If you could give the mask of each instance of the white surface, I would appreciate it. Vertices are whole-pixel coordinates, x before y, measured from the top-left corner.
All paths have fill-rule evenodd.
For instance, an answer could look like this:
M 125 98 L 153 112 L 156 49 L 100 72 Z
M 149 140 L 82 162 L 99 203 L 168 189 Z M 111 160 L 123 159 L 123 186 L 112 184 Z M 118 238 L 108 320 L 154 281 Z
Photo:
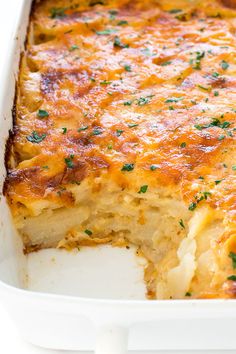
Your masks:
M 144 259 L 135 255 L 135 248 L 130 249 L 122 248 L 116 248 L 109 246 L 102 246 L 100 247 L 82 247 L 80 251 L 76 250 L 71 251 L 50 249 L 32 253 L 28 255 L 28 289 L 35 291 L 92 298 L 107 299 L 127 299 L 145 300 L 146 287 L 143 281 L 143 267 L 146 263 Z M 112 280 L 112 286 L 107 282 L 108 278 Z M 106 266 L 100 266 L 105 263 Z
M 5 302 L 16 317 L 18 323 L 28 331 L 37 314 L 37 319 L 42 321 L 40 322 L 33 333 L 34 328 L 32 324 L 32 334 L 39 334 L 43 329 L 45 318 L 49 321 L 56 314 L 52 312 L 59 306 L 61 300 L 55 299 L 54 301 L 43 298 L 39 301 L 32 296 L 24 295 L 21 293 L 11 293 L 6 291 L 6 295 Z M 217 316 L 230 318 L 232 309 L 224 305 L 225 307 L 211 304 L 211 306 L 205 305 L 190 306 L 190 303 L 186 305 L 180 302 L 178 306 L 174 304 L 167 304 L 163 305 L 157 304 L 153 304 L 152 310 L 150 311 L 151 304 L 135 308 L 135 306 L 128 316 L 140 317 L 139 310 L 148 318 L 152 318 L 153 312 L 158 314 L 161 318 L 171 318 L 173 312 L 176 314 L 172 316 L 178 318 L 184 309 L 186 314 L 192 311 L 194 316 L 194 309 L 198 308 L 197 314 L 195 310 L 195 317 L 203 315 L 206 319 L 209 313 L 216 314 L 216 323 L 217 321 Z M 17 353 L 18 354 L 33 354 L 66 353 L 61 351 L 53 351 L 40 349 L 27 344 L 18 334 L 13 323 L 10 319 L 4 308 L 0 304 L 0 353 L 7 354 Z M 6 51 L 12 36 L 11 32 L 12 24 L 14 20 L 15 13 L 20 0 L 1 0 L 0 23 L 0 41 L 1 45 L 0 62 L 0 71 L 5 55 Z M 120 312 L 124 311 L 123 305 L 119 305 L 115 307 L 104 305 L 104 311 L 96 304 L 93 305 L 65 300 L 63 311 L 67 311 L 75 303 L 75 310 L 82 312 L 84 306 L 87 306 L 86 311 L 91 318 L 95 310 L 96 311 L 97 321 L 102 321 L 104 316 L 109 318 L 109 309 L 118 321 Z M 51 310 L 52 313 L 42 312 L 42 319 L 39 315 L 44 308 Z M 176 329 L 178 333 L 179 322 L 170 320 L 173 325 L 177 322 Z M 32 318 L 26 316 L 26 311 L 32 311 Z M 235 328 L 235 322 L 231 322 L 230 330 Z M 207 331 L 207 321 L 202 320 L 205 326 Z M 219 334 L 215 334 L 215 340 L 219 339 Z M 189 354 L 192 353 L 196 354 L 197 352 L 185 351 Z M 57 325 L 55 316 L 53 325 Z M 217 353 L 223 354 L 228 352 L 221 351 Z M 133 318 L 127 318 L 128 323 Z M 41 308 L 37 313 L 37 306 Z M 236 317 L 232 313 L 232 320 Z M 173 338 L 170 336 L 169 341 L 171 342 Z M 167 354 L 171 352 L 158 352 Z M 127 306 L 125 312 L 130 309 Z M 26 324 L 27 320 L 32 322 Z M 74 333 L 75 334 L 78 327 L 76 327 Z M 178 354 L 183 353 L 183 351 L 179 351 Z M 72 312 L 70 315 L 72 320 Z M 202 354 L 208 352 L 200 352 Z M 88 312 L 91 308 L 91 313 Z M 48 336 L 50 339 L 50 332 Z
M 0 346 L 0 353 L 3 354 L 64 354 L 89 354 L 92 352 L 82 352 L 77 351 L 72 352 L 52 350 L 47 350 L 36 347 L 25 342 L 19 335 L 16 329 L 14 324 L 9 317 L 2 305 L 0 303 L 0 331 L 1 335 Z M 174 351 L 176 352 L 170 351 L 161 351 L 155 352 L 153 351 L 149 354 L 214 354 L 232 354 L 236 352 L 236 351 L 200 351 L 202 352 L 196 351 Z M 142 352 L 140 351 L 135 353 L 136 354 L 148 354 L 148 352 Z M 130 354 L 135 354 L 133 353 L 135 352 L 130 352 Z

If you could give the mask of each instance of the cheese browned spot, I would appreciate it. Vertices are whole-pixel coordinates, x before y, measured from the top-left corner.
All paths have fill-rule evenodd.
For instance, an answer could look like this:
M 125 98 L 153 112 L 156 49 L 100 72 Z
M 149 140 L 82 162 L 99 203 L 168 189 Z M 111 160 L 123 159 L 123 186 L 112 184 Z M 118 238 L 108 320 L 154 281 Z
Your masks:
M 35 4 L 29 29 L 27 47 L 22 60 L 18 82 L 14 135 L 9 143 L 11 154 L 7 162 L 8 172 L 4 188 L 17 228 L 23 239 L 26 252 L 45 247 L 63 247 L 68 248 L 106 243 L 122 246 L 133 243 L 149 261 L 145 274 L 148 296 L 160 299 L 177 298 L 222 298 L 235 297 L 235 271 L 231 256 L 236 252 L 236 156 L 235 152 L 236 116 L 236 84 L 235 39 L 236 13 L 234 1 L 182 0 L 143 1 L 139 0 L 113 0 L 95 1 L 43 0 Z

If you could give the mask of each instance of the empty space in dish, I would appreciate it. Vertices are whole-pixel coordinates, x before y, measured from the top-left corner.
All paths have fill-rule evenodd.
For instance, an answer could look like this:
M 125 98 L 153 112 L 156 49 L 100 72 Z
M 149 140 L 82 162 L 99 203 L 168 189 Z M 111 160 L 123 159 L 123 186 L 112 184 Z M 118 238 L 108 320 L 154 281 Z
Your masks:
M 92 248 L 84 247 L 79 250 L 70 251 L 50 249 L 32 253 L 27 256 L 27 286 L 30 290 L 85 297 L 96 298 L 123 299 L 144 299 L 146 289 L 143 280 L 143 267 L 145 260 L 140 257 L 135 256 L 135 249 L 117 248 L 106 246 L 102 246 Z

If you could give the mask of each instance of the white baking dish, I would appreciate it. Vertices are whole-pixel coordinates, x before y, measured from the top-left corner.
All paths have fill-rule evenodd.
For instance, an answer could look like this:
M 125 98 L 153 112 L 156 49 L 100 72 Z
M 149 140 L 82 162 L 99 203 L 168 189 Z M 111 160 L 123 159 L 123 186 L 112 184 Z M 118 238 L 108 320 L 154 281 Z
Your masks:
M 109 354 L 124 353 L 127 339 L 129 348 L 134 350 L 179 349 L 236 349 L 235 327 L 236 321 L 236 304 L 234 300 L 205 300 L 147 301 L 144 297 L 144 286 L 141 280 L 141 267 L 134 258 L 132 250 L 104 248 L 85 249 L 80 252 L 67 253 L 55 250 L 38 252 L 27 258 L 22 252 L 22 245 L 19 237 L 14 230 L 5 198 L 0 197 L 0 296 L 17 324 L 23 336 L 29 341 L 40 346 L 57 349 L 78 350 L 92 350 L 97 340 L 97 353 Z M 4 159 L 5 143 L 12 125 L 12 108 L 20 54 L 23 47 L 31 4 L 31 0 L 18 0 L 17 22 L 14 29 L 15 33 L 14 41 L 9 44 L 9 52 L 6 56 L 4 70 L 1 74 L 0 111 L 0 186 L 1 190 L 5 174 Z M 124 268 L 117 267 L 118 262 Z

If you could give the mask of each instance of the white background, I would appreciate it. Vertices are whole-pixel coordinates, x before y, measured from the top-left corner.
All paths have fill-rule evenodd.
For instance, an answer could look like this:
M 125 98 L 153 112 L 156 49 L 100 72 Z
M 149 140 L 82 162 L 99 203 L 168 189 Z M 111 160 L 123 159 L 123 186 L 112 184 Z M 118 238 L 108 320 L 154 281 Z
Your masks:
M 47 350 L 35 347 L 26 342 L 20 337 L 14 324 L 9 317 L 7 312 L 0 302 L 0 354 L 44 354 L 67 353 L 60 351 L 55 351 Z M 12 37 L 11 29 L 16 13 L 16 9 L 17 3 L 22 0 L 0 0 L 1 7 L 0 8 L 0 73 L 4 68 L 4 60 L 6 60 L 6 54 L 7 48 Z M 236 353 L 236 349 L 235 351 L 222 351 L 214 352 L 220 354 L 232 353 Z M 169 354 L 170 352 L 159 352 L 159 354 Z M 195 351 L 196 352 L 191 352 L 195 354 L 200 353 Z M 148 354 L 143 352 L 138 354 Z M 180 354 L 181 352 L 174 352 L 176 353 Z M 186 354 L 190 354 L 190 352 L 186 352 Z M 205 351 L 200 354 L 206 353 Z M 75 353 L 74 351 L 69 353 Z M 81 351 L 80 354 L 84 354 Z M 214 353 L 212 352 L 207 352 L 208 353 Z M 1 74 L 0 79 L 1 81 Z M 171 352 L 173 354 L 175 353 Z

